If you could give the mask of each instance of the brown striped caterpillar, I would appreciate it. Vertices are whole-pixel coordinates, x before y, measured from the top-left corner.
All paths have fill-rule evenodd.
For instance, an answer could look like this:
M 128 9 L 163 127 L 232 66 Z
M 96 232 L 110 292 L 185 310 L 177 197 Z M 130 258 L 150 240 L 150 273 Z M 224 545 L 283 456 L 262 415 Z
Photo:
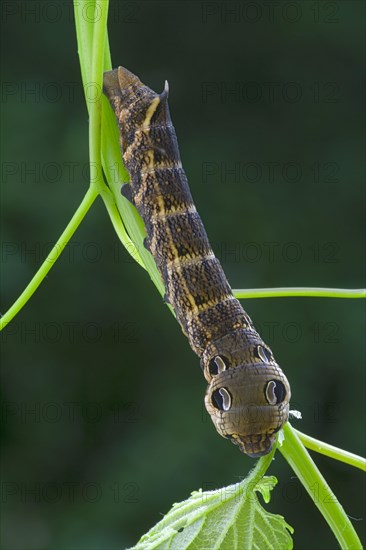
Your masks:
M 193 350 L 201 358 L 201 367 L 208 383 L 205 404 L 219 434 L 237 444 L 241 451 L 253 457 L 264 455 L 271 450 L 277 433 L 289 417 L 290 384 L 275 360 L 271 351 L 256 331 L 251 320 L 233 294 L 222 268 L 211 248 L 204 227 L 195 207 L 181 161 L 175 132 L 168 109 L 168 85 L 160 95 L 147 87 L 134 75 L 121 67 L 104 74 L 104 91 L 117 117 L 124 163 L 130 175 L 130 185 L 122 186 L 122 193 L 133 202 L 144 221 L 147 233 L 146 244 L 154 258 L 165 285 L 166 299 L 173 307 L 177 318 Z

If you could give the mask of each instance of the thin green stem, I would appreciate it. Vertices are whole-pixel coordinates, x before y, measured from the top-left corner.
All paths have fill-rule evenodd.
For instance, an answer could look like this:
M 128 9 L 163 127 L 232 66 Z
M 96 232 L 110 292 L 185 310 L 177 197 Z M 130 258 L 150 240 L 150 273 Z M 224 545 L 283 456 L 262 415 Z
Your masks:
M 45 260 L 23 292 L 0 320 L 0 331 L 4 328 L 24 306 L 39 286 L 64 249 L 99 193 L 104 191 L 105 186 L 102 176 L 100 153 L 101 145 L 101 90 L 104 56 L 104 46 L 107 42 L 106 33 L 108 10 L 108 0 L 96 0 L 94 4 L 90 1 L 86 2 L 75 2 L 75 16 L 78 35 L 79 52 L 83 75 L 89 84 L 94 83 L 91 87 L 85 89 L 86 98 L 90 113 L 89 138 L 90 165 L 91 180 L 90 187 L 72 218 Z M 93 11 L 93 18 L 91 12 L 86 14 L 85 9 Z
M 0 320 L 0 331 L 4 328 L 24 306 L 37 289 L 50 270 L 61 254 L 90 208 L 97 196 L 97 192 L 89 188 L 81 203 L 65 229 L 36 273 L 25 289 L 14 303 Z
M 144 269 L 146 268 L 141 258 L 135 245 L 129 236 L 124 225 L 123 225 L 120 214 L 118 210 L 113 196 L 110 190 L 106 186 L 101 195 L 114 228 L 118 236 L 125 247 L 135 261 Z
M 89 86 L 92 80 L 93 52 L 93 38 L 96 28 L 99 24 L 99 20 L 100 16 L 96 13 L 97 0 L 74 0 L 74 11 L 78 50 L 81 71 L 87 108 L 89 109 L 90 105 L 90 101 L 92 94 Z M 109 0 L 104 0 L 105 8 L 108 14 Z
M 105 186 L 102 175 L 101 160 L 101 102 L 104 53 L 104 46 L 106 42 L 106 34 L 109 2 L 105 0 L 97 0 L 95 4 L 95 15 L 98 15 L 98 19 L 94 26 L 92 49 L 91 83 L 95 85 L 95 97 L 89 99 L 89 112 L 90 116 L 89 129 L 89 144 L 90 166 L 96 169 L 95 178 L 91 177 L 91 185 L 96 185 L 100 193 Z
M 236 298 L 240 299 L 255 298 L 260 298 L 297 297 L 315 297 L 338 298 L 366 298 L 366 289 L 349 289 L 327 288 L 295 287 L 284 287 L 282 288 L 269 288 L 247 289 L 234 289 L 233 292 Z
M 331 445 L 316 439 L 305 434 L 293 428 L 293 430 L 298 437 L 304 445 L 307 448 L 329 457 L 340 461 L 363 470 L 361 471 L 366 471 L 366 459 L 357 455 Z
M 311 498 L 327 522 L 336 537 L 341 548 L 345 550 L 362 549 L 361 543 L 346 513 L 310 456 L 297 434 L 288 422 L 283 428 L 283 432 L 285 437 L 283 442 L 279 449 L 296 474 Z
M 114 228 L 120 240 L 132 257 L 144 268 L 145 267 L 134 241 L 129 237 L 116 204 L 116 199 L 119 193 L 112 193 L 104 182 L 100 165 L 100 150 L 102 154 L 102 164 L 105 165 L 105 157 L 110 145 L 106 140 L 106 114 L 110 108 L 104 96 L 101 96 L 102 76 L 103 71 L 111 69 L 111 63 L 107 29 L 108 1 L 100 2 L 95 1 L 93 6 L 93 2 L 84 3 L 77 1 L 74 5 L 78 50 L 87 106 L 90 115 L 89 138 L 91 167 L 93 171 L 92 184 L 96 186 L 102 198 Z M 115 170 L 110 174 L 106 170 L 109 182 L 114 180 Z M 128 175 L 125 170 L 121 168 L 122 179 L 127 180 Z M 113 135 L 119 156 L 118 137 Z M 113 128 L 117 125 L 112 115 L 110 122 Z M 92 23 L 94 19 L 98 20 L 98 26 Z M 88 13 L 84 12 L 87 7 Z M 101 18 L 97 17 L 100 12 Z M 102 124 L 102 131 L 99 130 Z
M 271 464 L 277 447 L 277 443 L 276 443 L 269 454 L 264 456 L 260 458 L 253 469 L 244 480 L 249 480 L 256 483 L 263 477 Z

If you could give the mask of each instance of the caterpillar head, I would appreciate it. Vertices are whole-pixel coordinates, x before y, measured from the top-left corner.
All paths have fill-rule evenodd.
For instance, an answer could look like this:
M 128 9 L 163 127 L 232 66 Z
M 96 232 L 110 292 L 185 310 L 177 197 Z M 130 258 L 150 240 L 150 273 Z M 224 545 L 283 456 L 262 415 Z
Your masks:
M 276 439 L 276 434 L 288 420 L 289 408 L 289 402 L 291 395 L 290 386 L 284 374 L 275 361 L 271 352 L 258 337 L 244 340 L 244 345 L 234 348 L 230 346 L 231 352 L 228 352 L 225 341 L 216 347 L 215 353 L 203 359 L 205 375 L 209 382 L 205 398 L 205 406 L 219 434 L 229 439 L 239 447 L 241 451 L 252 457 L 262 456 L 270 452 Z M 229 340 L 233 340 L 230 334 Z

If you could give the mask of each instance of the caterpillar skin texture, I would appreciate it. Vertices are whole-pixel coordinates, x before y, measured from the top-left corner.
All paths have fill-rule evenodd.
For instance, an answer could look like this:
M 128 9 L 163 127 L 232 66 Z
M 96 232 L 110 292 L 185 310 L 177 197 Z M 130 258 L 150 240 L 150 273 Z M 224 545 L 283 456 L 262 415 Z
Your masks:
M 270 452 L 278 431 L 288 419 L 291 392 L 288 381 L 275 360 L 271 351 L 256 331 L 251 320 L 233 294 L 219 261 L 211 249 L 203 224 L 196 210 L 181 162 L 175 131 L 169 114 L 167 82 L 163 92 L 159 95 L 147 87 L 134 75 L 123 67 L 104 73 L 104 91 L 115 113 L 118 123 L 124 163 L 130 175 L 130 184 L 122 187 L 122 193 L 130 198 L 144 221 L 147 234 L 146 244 L 154 258 L 165 285 L 166 299 L 173 307 L 177 318 L 193 350 L 201 358 L 201 367 L 208 384 L 205 405 L 219 434 L 239 446 L 241 451 L 253 457 L 261 456 Z

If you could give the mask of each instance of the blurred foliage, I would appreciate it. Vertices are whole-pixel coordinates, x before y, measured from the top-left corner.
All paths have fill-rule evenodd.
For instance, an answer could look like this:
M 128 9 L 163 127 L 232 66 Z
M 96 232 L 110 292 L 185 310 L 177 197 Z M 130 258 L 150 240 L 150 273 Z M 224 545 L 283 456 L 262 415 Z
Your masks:
M 279 2 L 269 11 L 268 2 L 112 2 L 109 21 L 110 44 L 114 65 L 124 64 L 157 91 L 169 79 L 171 111 L 191 188 L 208 233 L 233 287 L 306 286 L 362 287 L 364 283 L 364 17 L 363 2 Z M 1 336 L 1 444 L 2 458 L 1 547 L 8 549 L 113 549 L 134 544 L 174 503 L 187 497 L 194 488 L 213 489 L 244 478 L 254 462 L 218 436 L 203 408 L 205 385 L 196 357 L 144 271 L 134 264 L 117 240 L 101 201 L 97 202 L 69 246 L 33 298 Z M 22 2 L 2 3 L 1 113 L 2 147 L 2 313 L 11 305 L 34 273 L 78 205 L 88 186 L 87 114 L 81 86 L 71 2 Z M 355 453 L 364 454 L 365 320 L 363 300 L 291 299 L 248 300 L 244 305 L 291 381 L 294 407 L 303 413 L 300 430 Z M 309 528 L 320 549 L 335 548 L 336 542 L 285 462 L 278 454 L 272 470 L 280 480 L 268 509 L 283 516 L 295 529 L 295 548 L 306 548 Z M 360 472 L 321 457 L 315 458 L 330 485 L 354 521 L 366 517 Z

